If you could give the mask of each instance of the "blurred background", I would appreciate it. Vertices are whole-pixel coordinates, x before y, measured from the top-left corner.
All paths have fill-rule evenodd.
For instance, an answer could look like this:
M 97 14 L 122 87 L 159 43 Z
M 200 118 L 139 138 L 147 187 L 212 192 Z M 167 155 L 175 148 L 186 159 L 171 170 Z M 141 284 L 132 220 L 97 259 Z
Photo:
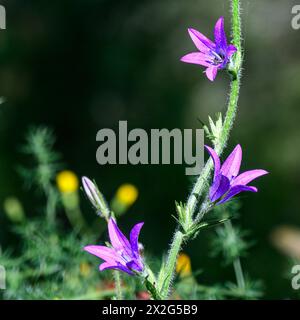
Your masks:
M 122 218 L 122 226 L 127 232 L 136 221 L 145 221 L 142 237 L 143 244 L 154 256 L 161 256 L 167 249 L 176 222 L 171 216 L 175 211 L 174 201 L 184 201 L 187 197 L 193 181 L 184 173 L 185 165 L 153 166 L 112 165 L 101 166 L 96 163 L 96 132 L 104 127 L 118 130 L 118 120 L 127 120 L 129 128 L 142 128 L 146 130 L 153 128 L 200 128 L 198 117 L 204 122 L 218 111 L 224 112 L 230 80 L 225 72 L 219 73 L 214 84 L 207 80 L 201 67 L 180 63 L 179 57 L 195 49 L 187 33 L 187 27 L 193 27 L 210 37 L 215 22 L 222 14 L 225 18 L 225 25 L 228 35 L 230 31 L 230 2 L 226 0 L 163 0 L 118 1 L 98 0 L 62 0 L 58 1 L 11 0 L 0 3 L 5 6 L 7 14 L 7 30 L 0 30 L 0 95 L 6 98 L 0 109 L 0 229 L 1 250 L 11 249 L 20 244 L 11 230 L 11 223 L 4 214 L 3 203 L 7 197 L 16 196 L 22 203 L 27 216 L 34 217 L 42 214 L 33 192 L 28 192 L 16 168 L 29 161 L 21 151 L 29 127 L 42 125 L 52 128 L 56 138 L 55 149 L 63 156 L 63 167 L 75 172 L 78 176 L 86 175 L 95 179 L 104 195 L 110 199 L 122 183 L 132 183 L 138 188 L 139 196 L 129 213 Z M 298 1 L 263 0 L 242 0 L 243 38 L 245 57 L 239 111 L 231 138 L 229 149 L 239 143 L 243 146 L 243 169 L 260 168 L 268 170 L 271 174 L 254 183 L 261 191 L 256 194 L 243 194 L 238 224 L 251 232 L 249 237 L 255 241 L 246 258 L 241 260 L 247 274 L 264 282 L 265 298 L 294 298 L 298 293 L 290 287 L 289 256 L 278 250 L 271 240 L 275 229 L 284 225 L 300 227 L 299 193 L 300 179 L 300 92 L 299 88 L 300 78 L 300 31 L 291 28 L 291 9 Z M 223 268 L 221 258 L 210 257 L 210 236 L 215 231 L 208 229 L 186 247 L 185 251 L 191 258 L 193 270 L 203 269 L 198 281 L 206 284 L 234 279 L 232 268 Z M 94 214 L 81 194 L 81 208 L 89 222 Z

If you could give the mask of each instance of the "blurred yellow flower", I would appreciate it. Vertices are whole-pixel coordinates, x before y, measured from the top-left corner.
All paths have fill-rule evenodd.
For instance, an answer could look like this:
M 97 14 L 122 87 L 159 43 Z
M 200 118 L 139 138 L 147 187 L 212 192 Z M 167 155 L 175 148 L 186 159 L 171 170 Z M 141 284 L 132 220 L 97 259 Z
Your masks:
M 129 206 L 133 204 L 136 200 L 138 196 L 138 191 L 136 187 L 134 185 L 130 184 L 122 184 L 118 189 L 116 195 L 117 201 L 126 206 Z
M 87 263 L 84 262 L 80 264 L 80 274 L 84 277 L 90 276 L 89 275 L 91 271 L 91 266 Z
M 71 193 L 78 190 L 79 186 L 79 182 L 77 177 L 75 173 L 71 171 L 66 170 L 61 172 L 56 176 L 56 180 L 58 188 L 62 193 Z
M 176 273 L 180 275 L 182 277 L 186 277 L 191 275 L 191 261 L 189 256 L 183 253 L 182 253 L 178 256 L 177 260 L 176 269 Z

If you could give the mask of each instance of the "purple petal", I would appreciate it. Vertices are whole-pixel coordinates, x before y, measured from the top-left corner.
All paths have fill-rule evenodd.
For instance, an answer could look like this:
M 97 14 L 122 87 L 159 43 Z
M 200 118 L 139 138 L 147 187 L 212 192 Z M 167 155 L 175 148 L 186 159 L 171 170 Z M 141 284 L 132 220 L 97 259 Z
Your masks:
M 211 202 L 214 202 L 224 195 L 229 190 L 230 186 L 230 182 L 228 178 L 220 174 L 215 180 L 211 188 L 210 189 L 209 195 Z
M 132 229 L 130 233 L 130 242 L 133 253 L 136 257 L 139 257 L 139 251 L 138 240 L 141 229 L 143 227 L 144 223 L 142 222 L 137 224 L 132 228 Z
M 206 145 L 205 146 L 206 150 L 208 151 L 213 160 L 214 166 L 214 179 L 219 175 L 220 171 L 220 159 L 218 155 L 215 151 L 215 150 L 210 147 Z
M 84 246 L 84 250 L 102 259 L 107 262 L 111 263 L 115 263 L 115 262 L 118 258 L 118 256 L 116 252 L 111 248 L 109 248 L 105 246 L 100 246 L 90 245 L 85 247 Z
M 201 33 L 195 29 L 189 28 L 188 31 L 191 38 L 195 45 L 199 51 L 204 53 L 208 53 L 212 50 L 215 50 L 215 44 L 209 39 Z
M 108 269 L 110 269 L 119 270 L 129 274 L 130 275 L 134 275 L 134 273 L 127 267 L 120 264 L 121 263 L 117 264 L 103 263 L 99 266 L 99 270 L 102 271 Z
M 221 168 L 221 173 L 226 176 L 227 176 L 230 181 L 232 178 L 237 176 L 239 172 L 242 158 L 242 150 L 240 145 L 238 144 L 227 158 L 223 164 Z
M 255 169 L 257 170 L 250 170 L 242 173 L 235 178 L 232 184 L 232 186 L 241 185 L 247 185 L 248 183 L 261 176 L 268 174 L 268 172 L 264 170 L 260 169 Z
M 142 265 L 137 261 L 131 260 L 133 261 L 128 261 L 130 262 L 126 263 L 126 265 L 130 270 L 134 270 L 138 272 L 141 272 L 143 269 L 143 265 Z
M 207 68 L 205 72 L 207 77 L 210 81 L 214 81 L 216 77 L 218 69 L 218 67 L 216 66 L 211 66 Z
M 116 264 L 108 263 L 109 262 L 105 262 L 103 263 L 99 266 L 99 270 L 102 271 L 106 269 L 110 269 L 111 268 L 116 267 Z
M 212 58 L 211 57 L 203 53 L 199 52 L 193 52 L 195 53 L 190 53 L 184 56 L 180 59 L 183 62 L 188 63 L 205 66 L 206 67 L 208 67 L 212 64 L 208 61 Z
M 224 198 L 217 203 L 218 205 L 226 202 L 236 195 L 240 193 L 245 191 L 256 192 L 258 191 L 257 188 L 252 186 L 237 185 L 233 187 L 232 187 Z
M 227 41 L 225 32 L 224 27 L 224 17 L 220 17 L 216 23 L 214 31 L 215 42 L 217 47 L 222 49 L 225 51 L 227 47 Z
M 237 50 L 237 48 L 233 45 L 229 45 L 227 48 L 227 58 L 229 59 Z
M 131 247 L 129 242 L 125 236 L 118 227 L 114 219 L 110 218 L 109 220 L 108 227 L 109 235 L 112 246 L 118 251 L 120 250 L 124 250 L 128 255 L 131 255 Z

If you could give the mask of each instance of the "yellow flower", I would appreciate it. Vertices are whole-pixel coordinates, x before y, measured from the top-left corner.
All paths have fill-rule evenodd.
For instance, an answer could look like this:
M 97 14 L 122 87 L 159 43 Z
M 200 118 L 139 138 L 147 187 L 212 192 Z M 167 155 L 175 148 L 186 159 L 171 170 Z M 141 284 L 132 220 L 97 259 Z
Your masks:
M 84 277 L 90 276 L 89 275 L 91 271 L 91 267 L 88 263 L 84 262 L 80 264 L 80 274 Z
M 182 277 L 186 277 L 191 275 L 191 261 L 189 256 L 183 253 L 181 253 L 178 257 L 176 267 L 176 273 L 177 273 Z
M 61 172 L 56 176 L 56 180 L 58 188 L 62 193 L 71 193 L 77 190 L 78 190 L 79 184 L 79 182 L 77 176 L 71 171 L 66 170 Z
M 138 191 L 136 187 L 134 185 L 130 184 L 123 184 L 118 188 L 116 196 L 117 200 L 122 204 L 126 206 L 129 206 L 133 204 L 136 200 L 138 196 Z

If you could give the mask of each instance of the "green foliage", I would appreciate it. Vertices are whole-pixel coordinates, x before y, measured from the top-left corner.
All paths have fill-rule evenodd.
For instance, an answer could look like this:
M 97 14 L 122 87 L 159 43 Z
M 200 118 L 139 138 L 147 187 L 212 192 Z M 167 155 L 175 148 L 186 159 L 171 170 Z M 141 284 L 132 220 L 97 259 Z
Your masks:
M 7 290 L 0 290 L 1 298 L 6 299 L 100 299 L 115 298 L 116 290 L 111 272 L 100 273 L 98 269 L 99 260 L 83 251 L 83 247 L 90 243 L 97 243 L 98 232 L 85 232 L 78 233 L 75 226 L 70 230 L 66 229 L 61 220 L 57 219 L 59 193 L 54 184 L 56 174 L 61 165 L 59 164 L 60 156 L 53 149 L 55 138 L 51 131 L 44 127 L 30 129 L 26 139 L 26 143 L 22 149 L 29 157 L 31 166 L 19 170 L 27 186 L 35 187 L 39 194 L 43 193 L 47 202 L 44 208 L 45 215 L 41 214 L 38 218 L 30 219 L 24 214 L 22 222 L 11 220 L 14 224 L 13 229 L 20 245 L 11 250 L 7 250 L 3 253 L 0 252 L 0 264 L 6 267 L 6 274 Z M 122 274 L 121 288 L 125 299 L 133 299 L 141 288 L 137 280 Z
M 230 221 L 226 221 L 222 226 L 216 228 L 215 236 L 212 239 L 212 246 L 211 255 L 216 256 L 221 254 L 225 265 L 231 264 L 238 258 L 247 255 L 247 251 L 252 244 L 253 243 L 245 239 L 249 234 L 249 232 L 244 230 L 237 226 L 233 226 Z M 214 214 L 224 219 L 228 219 L 230 217 L 237 218 L 240 205 L 238 201 L 231 201 L 225 205 L 216 207 Z
M 55 138 L 53 132 L 49 128 L 45 127 L 34 127 L 30 128 L 26 136 L 25 143 L 21 150 L 23 153 L 28 155 L 31 159 L 31 163 L 34 165 L 30 168 L 21 167 L 19 171 L 23 177 L 25 182 L 29 187 L 33 186 L 44 191 L 46 194 L 49 186 L 53 181 L 57 172 L 62 166 L 59 162 L 61 158 L 60 154 L 53 150 L 53 146 L 54 148 Z
M 217 141 L 219 141 L 220 140 L 223 127 L 222 113 L 218 113 L 216 116 L 216 120 L 214 123 L 213 119 L 209 116 L 209 126 L 206 126 L 206 124 L 203 128 L 208 138 L 208 139 L 212 141 L 213 145 L 216 145 Z
M 85 293 L 91 288 L 91 281 L 95 281 L 95 272 L 91 267 L 90 276 L 84 277 L 80 270 L 80 265 L 84 263 L 89 264 L 88 257 L 82 251 L 83 245 L 89 240 L 84 238 L 78 240 L 72 232 L 64 236 L 47 224 L 42 220 L 29 221 L 22 225 L 15 228 L 22 244 L 20 252 L 0 258 L 0 263 L 7 267 L 7 289 L 3 293 L 5 299 L 44 299 L 71 298 L 75 295 Z
M 246 242 L 244 238 L 248 233 L 242 230 L 238 227 L 232 228 L 225 224 L 225 227 L 218 227 L 216 230 L 216 234 L 212 241 L 212 249 L 211 254 L 214 256 L 221 254 L 224 259 L 224 264 L 228 265 L 232 263 L 235 259 L 245 255 L 248 248 L 250 244 Z
M 31 167 L 20 167 L 19 171 L 25 182 L 28 187 L 33 187 L 44 194 L 46 198 L 45 212 L 47 217 L 48 223 L 53 224 L 55 223 L 56 208 L 59 198 L 59 194 L 53 184 L 56 174 L 62 165 L 59 162 L 61 156 L 55 151 L 53 149 L 55 141 L 55 137 L 50 129 L 46 127 L 34 127 L 29 130 L 26 136 L 26 141 L 21 150 L 28 155 L 32 164 Z

